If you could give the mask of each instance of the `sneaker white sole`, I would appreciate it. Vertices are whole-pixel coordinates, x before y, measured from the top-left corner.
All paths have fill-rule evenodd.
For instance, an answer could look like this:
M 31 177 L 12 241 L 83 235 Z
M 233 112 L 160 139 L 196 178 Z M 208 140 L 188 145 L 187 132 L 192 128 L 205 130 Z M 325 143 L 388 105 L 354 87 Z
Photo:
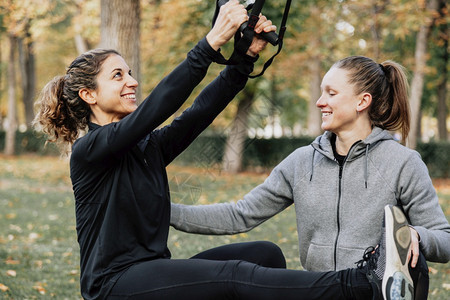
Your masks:
M 384 300 L 414 300 L 414 293 L 413 282 L 408 269 L 408 256 L 410 251 L 411 239 L 411 235 L 406 218 L 403 213 L 398 207 L 392 206 L 385 206 L 386 254 L 386 264 L 385 271 L 382 282 L 382 289 Z

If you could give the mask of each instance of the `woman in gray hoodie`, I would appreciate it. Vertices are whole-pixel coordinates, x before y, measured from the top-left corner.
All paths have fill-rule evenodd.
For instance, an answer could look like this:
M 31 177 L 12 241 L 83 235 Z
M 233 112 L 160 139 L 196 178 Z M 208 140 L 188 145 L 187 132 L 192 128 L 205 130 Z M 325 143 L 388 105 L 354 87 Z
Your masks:
M 402 143 L 406 140 L 409 130 L 409 119 L 408 84 L 402 65 L 387 60 L 380 65 L 368 57 L 352 56 L 343 59 L 334 64 L 324 77 L 321 85 L 322 93 L 316 104 L 322 113 L 322 128 L 325 132 L 310 145 L 296 150 L 275 167 L 267 179 L 237 202 L 197 206 L 188 206 L 172 203 L 171 224 L 177 229 L 191 233 L 214 234 L 234 234 L 248 231 L 295 203 L 300 256 L 303 268 L 312 271 L 340 270 L 353 267 L 364 249 L 377 243 L 382 232 L 383 206 L 388 205 L 397 205 L 403 210 L 410 224 L 412 246 L 411 267 L 415 267 L 421 252 L 428 261 L 447 263 L 450 259 L 450 226 L 441 208 L 426 166 L 417 152 L 406 147 L 394 139 L 390 132 L 395 131 L 401 133 Z

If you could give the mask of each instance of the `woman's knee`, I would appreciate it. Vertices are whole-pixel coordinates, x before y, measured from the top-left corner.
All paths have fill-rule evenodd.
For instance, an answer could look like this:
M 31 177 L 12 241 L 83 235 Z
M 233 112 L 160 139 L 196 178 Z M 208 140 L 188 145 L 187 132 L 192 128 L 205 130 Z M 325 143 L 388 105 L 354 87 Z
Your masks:
M 252 243 L 252 248 L 253 246 L 252 252 L 256 254 L 260 257 L 260 261 L 258 264 L 265 267 L 278 268 L 286 268 L 286 261 L 283 253 L 280 247 L 274 243 L 267 241 L 257 241 Z

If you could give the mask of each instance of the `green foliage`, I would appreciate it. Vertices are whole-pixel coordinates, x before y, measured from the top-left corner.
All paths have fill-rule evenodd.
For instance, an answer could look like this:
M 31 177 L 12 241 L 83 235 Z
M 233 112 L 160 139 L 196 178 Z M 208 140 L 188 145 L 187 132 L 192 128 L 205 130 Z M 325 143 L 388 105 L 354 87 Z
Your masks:
M 16 132 L 15 145 L 15 153 L 18 154 L 29 153 L 33 153 L 43 155 L 58 155 L 58 150 L 56 146 L 52 143 L 47 143 L 46 145 L 46 140 L 45 136 L 38 134 L 33 131 L 18 132 L 20 131 Z M 5 132 L 0 130 L 0 151 L 3 151 L 5 144 Z
M 244 153 L 244 166 L 248 168 L 261 167 L 266 168 L 273 168 L 296 149 L 303 146 L 309 145 L 313 140 L 313 138 L 304 136 L 306 137 L 292 138 L 285 137 L 273 139 L 257 139 L 249 140 L 249 144 Z
M 444 142 L 434 141 L 427 143 L 419 143 L 417 146 L 417 150 L 421 155 L 423 160 L 426 164 L 428 168 L 429 172 L 432 177 L 441 178 L 450 178 L 450 142 Z

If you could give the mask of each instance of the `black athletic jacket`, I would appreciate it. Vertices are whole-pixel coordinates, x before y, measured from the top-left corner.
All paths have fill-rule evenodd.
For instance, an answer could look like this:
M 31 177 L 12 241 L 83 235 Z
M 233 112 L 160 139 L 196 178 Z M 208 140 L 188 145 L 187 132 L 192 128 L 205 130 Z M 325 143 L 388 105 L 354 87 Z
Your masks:
M 242 65 L 228 67 L 211 83 L 202 91 L 191 107 L 169 125 L 157 130 L 155 129 L 176 111 L 185 101 L 193 90 L 205 76 L 209 66 L 217 55 L 204 38 L 188 53 L 187 57 L 172 73 L 165 77 L 141 105 L 135 111 L 118 122 L 102 126 L 91 123 L 87 134 L 74 142 L 70 163 L 70 169 L 76 205 L 76 217 L 78 240 L 80 246 L 81 292 L 84 299 L 102 299 L 107 295 L 119 276 L 131 265 L 144 261 L 163 258 L 170 258 L 170 252 L 167 246 L 170 216 L 170 199 L 168 181 L 165 167 L 178 155 L 204 130 L 246 84 L 248 75 L 252 70 L 254 60 L 247 57 Z

